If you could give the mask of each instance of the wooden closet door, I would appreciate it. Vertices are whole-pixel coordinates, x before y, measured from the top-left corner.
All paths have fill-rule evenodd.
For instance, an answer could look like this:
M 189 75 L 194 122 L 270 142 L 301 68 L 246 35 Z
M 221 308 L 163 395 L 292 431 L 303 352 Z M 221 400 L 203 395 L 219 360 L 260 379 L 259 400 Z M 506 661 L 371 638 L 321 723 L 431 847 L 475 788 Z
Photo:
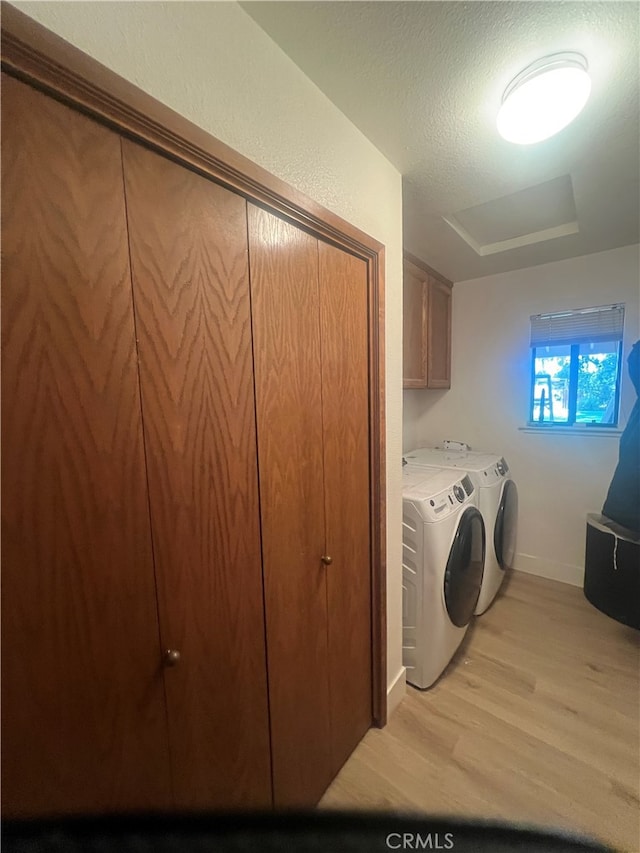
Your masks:
M 321 355 L 320 350 L 317 241 L 296 227 L 250 204 L 248 211 L 260 483 L 274 795 L 275 806 L 304 806 L 316 803 L 331 780 L 327 629 L 326 568 L 321 561 L 324 545 L 324 497 L 322 443 Z
M 326 550 L 333 561 L 327 569 L 332 773 L 338 771 L 372 723 L 372 664 L 369 454 L 368 314 L 367 269 L 365 262 L 333 246 L 319 242 L 320 309 L 322 354 L 322 397 L 326 534 Z
M 2 787 L 4 816 L 162 808 L 170 803 L 168 748 L 144 460 L 119 136 L 5 74 L 2 79 L 2 204 L 3 226 L 2 339 Z
M 165 670 L 175 801 L 180 808 L 221 808 L 270 806 L 271 790 L 267 693 L 246 220 L 245 199 L 134 143 L 123 142 L 123 148 L 152 522 L 163 645 L 180 653 L 180 663 Z

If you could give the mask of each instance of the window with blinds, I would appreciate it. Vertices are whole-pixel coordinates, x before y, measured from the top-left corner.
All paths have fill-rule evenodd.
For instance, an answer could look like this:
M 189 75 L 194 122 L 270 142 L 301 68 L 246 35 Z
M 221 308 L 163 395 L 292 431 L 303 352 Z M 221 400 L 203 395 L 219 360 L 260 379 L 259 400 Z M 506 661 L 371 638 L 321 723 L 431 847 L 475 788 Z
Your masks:
M 615 427 L 618 421 L 619 394 L 624 316 L 624 304 L 614 304 L 535 315 L 530 318 L 531 384 L 529 422 L 536 425 L 571 425 Z

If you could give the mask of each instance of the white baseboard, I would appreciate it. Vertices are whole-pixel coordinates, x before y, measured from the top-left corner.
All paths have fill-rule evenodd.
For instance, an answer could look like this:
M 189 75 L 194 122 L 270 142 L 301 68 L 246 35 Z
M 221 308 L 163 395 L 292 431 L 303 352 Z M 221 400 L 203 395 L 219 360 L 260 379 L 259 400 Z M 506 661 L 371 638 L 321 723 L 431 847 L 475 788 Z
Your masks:
M 406 694 L 406 670 L 403 665 L 391 684 L 387 689 L 387 719 L 389 719 Z
M 584 567 L 566 564 L 524 554 L 517 554 L 514 563 L 515 570 L 579 587 L 583 587 L 584 577 Z

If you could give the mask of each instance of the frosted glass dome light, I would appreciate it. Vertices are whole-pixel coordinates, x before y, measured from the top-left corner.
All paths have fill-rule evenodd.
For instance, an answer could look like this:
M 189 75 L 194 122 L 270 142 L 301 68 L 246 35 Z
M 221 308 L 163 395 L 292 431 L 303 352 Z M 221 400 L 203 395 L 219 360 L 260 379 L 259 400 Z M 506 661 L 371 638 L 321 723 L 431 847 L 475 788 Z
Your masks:
M 587 101 L 592 88 L 586 59 L 580 53 L 566 52 L 547 56 L 524 69 L 510 84 L 505 91 L 497 118 L 497 128 L 503 138 L 513 143 L 527 145 L 549 138 L 564 128 L 580 113 Z

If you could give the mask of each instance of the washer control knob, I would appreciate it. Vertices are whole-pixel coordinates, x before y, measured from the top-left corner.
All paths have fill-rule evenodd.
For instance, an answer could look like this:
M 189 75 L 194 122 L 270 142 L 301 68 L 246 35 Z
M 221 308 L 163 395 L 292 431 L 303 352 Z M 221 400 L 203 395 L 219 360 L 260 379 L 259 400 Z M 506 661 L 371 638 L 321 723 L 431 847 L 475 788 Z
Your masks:
M 462 503 L 465 499 L 465 493 L 462 487 L 456 484 L 453 489 L 454 494 L 457 500 Z

